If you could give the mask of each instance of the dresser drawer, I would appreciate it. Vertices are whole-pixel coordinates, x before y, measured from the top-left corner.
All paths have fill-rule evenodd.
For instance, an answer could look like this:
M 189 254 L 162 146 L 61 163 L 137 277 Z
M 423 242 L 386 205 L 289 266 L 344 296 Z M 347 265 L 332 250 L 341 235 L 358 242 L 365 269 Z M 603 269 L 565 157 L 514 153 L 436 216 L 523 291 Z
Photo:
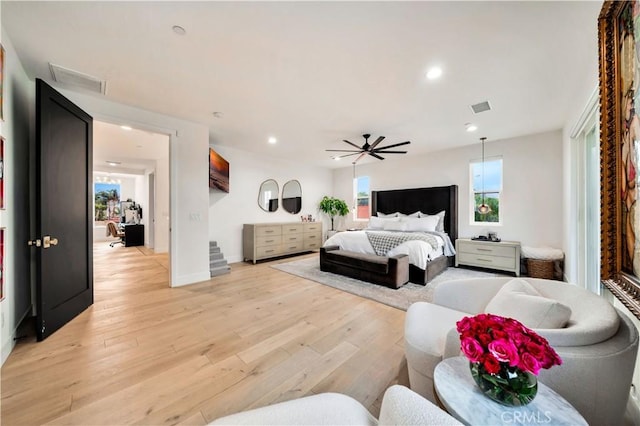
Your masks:
M 303 224 L 304 226 L 304 232 L 310 232 L 321 233 L 322 231 L 322 224 L 319 222 L 308 222 Z
M 280 235 L 269 235 L 271 236 L 266 236 L 256 237 L 256 247 L 260 247 L 277 245 L 281 244 L 282 240 L 282 236 Z
M 463 242 L 458 242 L 458 251 L 462 253 L 466 253 L 490 256 L 510 257 L 514 257 L 516 251 L 515 247 L 503 246 L 497 245 L 489 245 L 496 243 L 491 243 L 483 244 Z
M 315 240 L 305 240 L 304 245 L 304 249 L 307 250 L 315 250 L 320 249 L 321 245 L 321 241 L 319 238 Z
M 303 234 L 299 233 L 301 234 L 284 234 L 282 237 L 282 243 L 284 244 L 288 244 L 290 243 L 303 241 Z
M 288 224 L 282 225 L 282 231 L 283 235 L 294 234 L 301 234 L 303 231 L 303 224 L 301 223 L 299 224 Z
M 281 245 L 274 245 L 272 246 L 256 247 L 256 257 L 258 258 L 271 257 L 281 255 L 282 251 Z
M 302 240 L 297 242 L 290 242 L 288 243 L 286 242 L 282 244 L 282 252 L 285 253 L 291 253 L 298 252 L 303 250 L 303 244 Z
M 313 232 L 315 233 L 308 232 L 304 234 L 304 238 L 305 242 L 310 241 L 320 241 L 322 240 L 322 236 L 321 231 L 317 232 Z
M 461 252 L 458 255 L 458 262 L 469 265 L 481 266 L 489 268 L 515 268 L 516 259 L 512 255 L 511 257 L 495 256 L 480 254 Z
M 265 225 L 256 227 L 255 232 L 256 237 L 267 236 L 281 235 L 282 233 L 282 226 L 280 225 L 268 226 L 263 226 Z

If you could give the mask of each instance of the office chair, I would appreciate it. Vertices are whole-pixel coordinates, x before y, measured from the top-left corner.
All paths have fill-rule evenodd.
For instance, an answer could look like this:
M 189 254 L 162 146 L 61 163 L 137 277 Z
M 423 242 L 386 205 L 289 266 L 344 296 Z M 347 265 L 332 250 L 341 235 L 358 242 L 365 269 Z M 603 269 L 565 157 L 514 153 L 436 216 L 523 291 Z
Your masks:
M 120 238 L 120 240 L 111 242 L 109 247 L 113 247 L 115 244 L 122 243 L 120 244 L 125 244 L 124 237 L 125 237 L 125 233 L 124 232 L 119 230 L 114 221 L 108 221 L 107 224 L 108 236 L 112 236 L 115 237 Z

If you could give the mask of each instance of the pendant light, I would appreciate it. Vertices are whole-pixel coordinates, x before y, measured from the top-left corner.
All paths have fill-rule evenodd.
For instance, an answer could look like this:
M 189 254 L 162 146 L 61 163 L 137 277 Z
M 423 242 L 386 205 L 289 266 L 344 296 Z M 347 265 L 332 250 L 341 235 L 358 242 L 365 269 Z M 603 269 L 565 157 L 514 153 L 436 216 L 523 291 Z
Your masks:
M 483 215 L 487 214 L 491 212 L 489 205 L 485 203 L 484 180 L 484 173 L 485 175 L 484 168 L 485 159 L 484 148 L 484 144 L 486 140 L 486 137 L 481 137 L 482 153 L 482 172 L 481 183 L 482 199 L 482 203 L 478 206 L 476 210 L 479 214 Z

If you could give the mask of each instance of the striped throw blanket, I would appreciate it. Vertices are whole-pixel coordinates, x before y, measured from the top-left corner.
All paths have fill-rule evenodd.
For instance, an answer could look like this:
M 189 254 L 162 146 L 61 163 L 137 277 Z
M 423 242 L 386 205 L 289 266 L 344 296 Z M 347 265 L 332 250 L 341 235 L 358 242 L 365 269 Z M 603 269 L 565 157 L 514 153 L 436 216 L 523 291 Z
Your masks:
M 437 239 L 432 235 L 420 233 L 390 232 L 380 231 L 366 231 L 366 234 L 377 255 L 382 256 L 386 256 L 389 251 L 401 244 L 407 241 L 414 240 L 419 240 L 424 241 L 431 245 L 434 250 L 438 248 Z

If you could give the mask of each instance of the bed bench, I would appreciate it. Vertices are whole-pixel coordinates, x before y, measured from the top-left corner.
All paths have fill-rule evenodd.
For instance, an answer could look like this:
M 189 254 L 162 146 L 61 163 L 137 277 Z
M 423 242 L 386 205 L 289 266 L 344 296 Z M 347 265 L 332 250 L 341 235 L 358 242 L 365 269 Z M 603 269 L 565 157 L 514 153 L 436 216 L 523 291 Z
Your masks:
M 342 250 L 337 246 L 329 246 L 320 248 L 320 267 L 321 271 L 334 273 L 393 288 L 398 288 L 405 284 L 409 281 L 409 258 L 406 254 L 402 254 L 390 257 L 359 253 L 346 250 Z

